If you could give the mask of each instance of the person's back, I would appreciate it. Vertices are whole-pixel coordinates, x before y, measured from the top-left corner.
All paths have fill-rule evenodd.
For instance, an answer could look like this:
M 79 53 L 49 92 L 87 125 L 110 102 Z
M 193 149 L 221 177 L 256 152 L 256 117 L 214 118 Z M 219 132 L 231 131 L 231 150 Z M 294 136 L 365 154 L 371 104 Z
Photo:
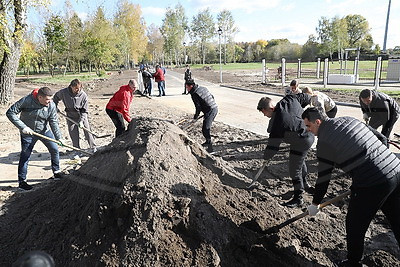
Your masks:
M 213 108 L 217 107 L 217 105 L 213 96 L 206 87 L 199 86 L 196 84 L 190 92 L 192 98 L 196 105 L 197 103 L 203 113 L 207 113 L 209 111 Z
M 357 187 L 366 187 L 375 185 L 383 182 L 383 177 L 391 177 L 397 174 L 400 169 L 400 161 L 378 138 L 363 122 L 351 117 L 338 117 L 340 118 L 328 119 L 322 123 L 319 129 L 317 151 L 317 157 L 325 161 L 336 163 L 336 166 L 342 169 L 353 178 L 353 185 Z

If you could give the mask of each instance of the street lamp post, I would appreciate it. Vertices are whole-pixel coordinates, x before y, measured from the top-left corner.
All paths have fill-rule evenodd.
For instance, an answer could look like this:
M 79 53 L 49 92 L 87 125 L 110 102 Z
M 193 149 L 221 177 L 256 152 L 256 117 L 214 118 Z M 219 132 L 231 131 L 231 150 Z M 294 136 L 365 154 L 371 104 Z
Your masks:
M 183 42 L 184 50 L 184 63 L 186 66 L 187 61 L 186 48 L 186 42 Z
M 221 56 L 221 39 L 222 29 L 220 28 L 218 29 L 219 39 L 219 57 L 220 73 L 220 83 L 222 83 L 222 71 Z

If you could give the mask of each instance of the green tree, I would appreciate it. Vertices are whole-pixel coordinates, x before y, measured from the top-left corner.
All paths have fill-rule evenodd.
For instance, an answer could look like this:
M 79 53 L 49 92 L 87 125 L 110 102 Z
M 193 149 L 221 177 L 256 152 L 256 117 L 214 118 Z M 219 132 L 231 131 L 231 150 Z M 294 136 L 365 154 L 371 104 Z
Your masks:
M 0 104 L 6 104 L 10 103 L 13 97 L 16 73 L 18 68 L 21 51 L 23 44 L 23 36 L 27 28 L 26 19 L 26 13 L 28 5 L 28 1 L 10 1 L 0 0 L 0 52 L 2 52 L 0 59 Z
M 67 18 L 66 29 L 67 29 L 66 34 L 67 47 L 66 54 L 66 70 L 69 64 L 75 71 L 80 72 L 81 70 L 81 62 L 83 59 L 82 42 L 82 38 L 84 30 L 84 26 L 81 20 L 74 11 L 70 18 Z
M 338 52 L 338 54 L 341 54 L 344 48 L 348 47 L 348 42 L 349 38 L 347 32 L 347 25 L 346 20 L 336 17 L 329 19 L 325 17 L 321 17 L 318 23 L 318 27 L 316 29 L 318 35 L 318 39 L 320 40 L 322 47 L 322 53 L 329 53 L 332 60 L 333 56 L 333 52 Z
M 140 5 L 130 3 L 126 0 L 123 0 L 118 3 L 118 10 L 114 22 L 118 26 L 124 26 L 127 35 L 129 40 L 128 45 L 129 43 L 129 52 L 127 56 L 127 61 L 132 61 L 137 63 L 142 59 L 145 54 L 147 43 L 146 28 L 145 23 L 142 17 L 141 18 L 142 13 Z
M 156 25 L 152 24 L 148 27 L 147 32 L 147 37 L 149 41 L 147 48 L 147 52 L 154 65 L 158 62 L 162 62 L 163 60 L 164 54 L 163 50 L 164 44 L 164 39 L 159 29 Z
M 202 58 L 202 64 L 205 64 L 206 52 L 206 45 L 209 40 L 217 34 L 216 32 L 214 20 L 212 16 L 209 8 L 201 11 L 196 15 L 193 18 L 191 25 L 191 31 L 192 37 L 194 41 L 198 41 L 200 45 L 200 50 Z
M 224 53 L 223 51 L 224 59 L 224 64 L 228 63 L 227 62 L 227 45 L 229 50 L 233 52 L 234 46 L 234 38 L 235 34 L 239 32 L 238 28 L 235 26 L 235 22 L 232 15 L 231 11 L 227 10 L 222 10 L 217 16 L 218 27 L 222 30 L 222 34 L 224 47 Z
M 33 68 L 35 69 L 35 65 L 34 65 L 39 55 L 36 51 L 35 45 L 32 41 L 25 40 L 24 43 L 23 47 L 21 51 L 21 56 L 19 61 L 19 65 L 24 71 L 24 75 L 25 73 L 28 77 L 30 73 L 30 69 Z
M 66 28 L 61 17 L 57 15 L 52 15 L 46 23 L 43 32 L 46 42 L 46 56 L 49 70 L 52 76 L 54 76 L 55 62 L 56 52 L 61 53 L 65 50 L 67 45 L 66 38 Z
M 368 22 L 363 16 L 359 15 L 348 15 L 344 18 L 347 24 L 347 28 L 348 40 L 349 46 L 353 48 L 360 47 L 362 44 L 369 43 L 368 39 L 372 40 L 371 38 L 369 24 Z M 368 47 L 368 49 L 371 49 L 372 45 Z
M 180 59 L 181 51 L 183 51 L 183 42 L 185 38 L 185 33 L 188 28 L 188 24 L 184 9 L 181 4 L 177 4 L 175 9 L 167 8 L 167 11 L 161 27 L 160 29 L 161 33 L 164 38 L 164 48 L 169 58 L 171 59 L 173 58 L 175 63 L 179 65 Z

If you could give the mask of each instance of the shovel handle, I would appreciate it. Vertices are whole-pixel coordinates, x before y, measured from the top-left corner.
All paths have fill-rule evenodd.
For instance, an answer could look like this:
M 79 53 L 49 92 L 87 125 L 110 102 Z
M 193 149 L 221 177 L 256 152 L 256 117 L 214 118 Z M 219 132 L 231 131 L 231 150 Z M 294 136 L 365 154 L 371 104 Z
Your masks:
M 74 120 L 70 118 L 65 114 L 59 110 L 57 111 L 68 120 L 76 125 L 80 126 L 79 125 L 79 123 Z M 101 138 L 106 137 L 111 135 L 98 136 L 91 131 L 85 127 L 80 127 L 84 130 L 91 134 L 95 137 L 97 138 Z
M 262 166 L 258 171 L 254 178 L 253 179 L 253 183 L 257 181 L 263 171 L 267 165 L 268 163 L 268 161 L 265 161 Z
M 64 146 L 70 148 L 74 150 L 79 151 L 90 156 L 94 155 L 93 154 L 85 151 L 81 149 L 65 144 L 63 144 L 59 141 L 54 139 L 38 133 L 34 132 L 32 134 L 34 135 L 42 138 L 53 142 L 61 146 Z
M 308 211 L 306 211 L 296 216 L 291 218 L 284 222 L 278 225 L 265 230 L 264 233 L 267 234 L 276 233 L 282 228 L 308 215 Z M 320 204 L 320 209 L 325 207 L 329 205 L 339 201 L 346 197 L 346 196 L 350 195 L 351 191 L 349 190 L 335 197 Z

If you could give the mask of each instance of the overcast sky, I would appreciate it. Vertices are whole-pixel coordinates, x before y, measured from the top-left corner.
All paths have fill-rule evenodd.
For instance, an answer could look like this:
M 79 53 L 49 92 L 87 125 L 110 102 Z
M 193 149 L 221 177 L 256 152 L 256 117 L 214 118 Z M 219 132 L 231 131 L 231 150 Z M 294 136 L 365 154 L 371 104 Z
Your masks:
M 384 34 L 389 0 L 262 0 L 183 0 L 179 1 L 183 6 L 190 23 L 193 16 L 205 8 L 209 7 L 215 19 L 217 14 L 223 9 L 227 9 L 231 11 L 239 32 L 235 37 L 235 41 L 256 41 L 260 39 L 268 40 L 282 38 L 286 38 L 293 43 L 304 44 L 310 34 L 316 35 L 316 28 L 321 17 L 332 18 L 336 16 L 343 17 L 349 14 L 358 14 L 364 16 L 369 22 L 374 42 L 383 47 Z M 160 27 L 167 7 L 175 7 L 178 1 L 164 0 L 144 0 L 138 1 L 128 0 L 129 2 L 140 5 L 147 25 L 154 24 Z M 89 1 L 75 0 L 70 0 L 75 10 L 81 18 L 85 18 L 95 10 L 97 6 L 103 5 L 109 17 L 114 13 L 117 0 L 93 0 Z M 392 0 L 387 43 L 387 48 L 392 48 L 400 45 L 400 0 Z M 53 0 L 53 9 L 62 13 L 64 5 L 64 0 Z

